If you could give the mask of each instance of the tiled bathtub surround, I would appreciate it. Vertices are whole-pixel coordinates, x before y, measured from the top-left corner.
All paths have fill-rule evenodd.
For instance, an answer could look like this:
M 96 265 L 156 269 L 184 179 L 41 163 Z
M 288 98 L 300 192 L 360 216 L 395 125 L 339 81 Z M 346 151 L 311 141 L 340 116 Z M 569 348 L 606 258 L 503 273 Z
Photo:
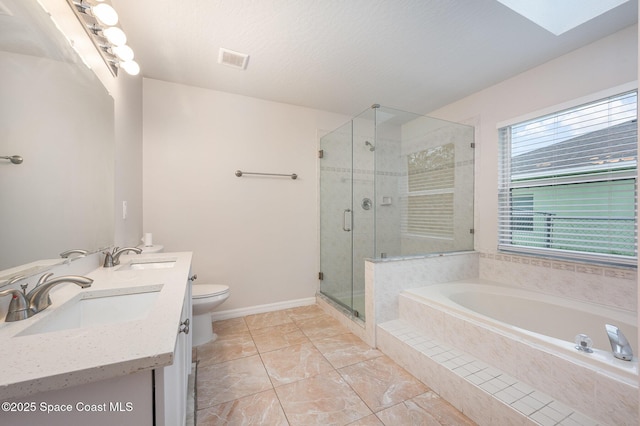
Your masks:
M 536 291 L 619 308 L 637 312 L 637 271 L 630 268 L 619 268 L 523 256 L 489 253 L 480 253 L 479 272 L 479 278 Z
M 581 360 L 579 356 L 573 358 L 559 349 L 543 346 L 535 341 L 508 331 L 504 331 L 480 318 L 467 315 L 425 300 L 410 290 L 400 295 L 400 320 L 415 327 L 422 335 L 438 341 L 442 346 L 468 353 L 478 360 L 498 368 L 518 381 L 537 388 L 561 402 L 606 424 L 610 422 L 617 425 L 636 424 L 638 419 L 638 386 L 633 377 L 625 378 L 621 372 L 619 377 L 604 371 L 604 369 Z M 452 391 L 445 379 L 442 386 L 426 382 L 437 391 L 441 388 L 441 395 L 448 399 L 447 393 Z M 426 354 L 432 356 L 434 361 L 448 361 L 443 355 L 421 345 L 418 349 L 426 349 Z M 378 332 L 378 347 L 386 353 L 381 336 Z
M 444 313 L 429 307 L 421 307 L 400 294 L 405 290 L 465 279 L 476 278 L 556 296 L 614 307 L 636 313 L 636 272 L 632 269 L 589 265 L 581 263 L 555 261 L 531 257 L 471 252 L 462 252 L 401 260 L 369 261 L 366 266 L 367 312 L 375 315 L 376 327 L 374 341 L 378 348 L 402 365 L 444 397 L 481 424 L 594 424 L 596 420 L 604 424 L 638 424 L 638 385 L 631 379 L 616 378 L 554 355 L 545 349 L 536 350 L 520 339 L 511 340 L 493 330 L 478 328 L 474 320 L 463 319 L 458 313 Z M 501 367 L 498 375 L 508 379 L 509 388 L 489 389 L 497 383 L 492 376 L 477 384 L 478 378 L 471 376 L 475 367 L 463 357 L 446 358 L 466 349 L 474 361 Z M 408 326 L 418 326 L 420 335 L 415 341 L 398 345 L 396 337 L 383 326 L 398 319 Z M 438 339 L 450 354 L 435 353 L 424 345 L 417 347 L 420 339 Z M 530 388 L 537 395 L 547 394 L 540 407 L 516 391 Z M 595 419 L 590 423 L 575 414 L 567 415 L 567 409 L 572 413 L 576 410 Z M 543 406 L 555 409 L 561 414 L 539 411 Z M 460 396 L 461 388 L 469 393 Z M 444 336 L 450 336 L 449 340 L 440 340 Z M 497 413 L 504 417 L 490 417 Z M 471 371 L 464 375 L 465 367 Z
M 411 258 L 367 261 L 366 276 L 366 292 L 365 297 L 370 298 L 374 301 L 374 305 L 367 312 L 375 312 L 375 319 L 377 324 L 399 317 L 398 306 L 398 296 L 404 290 L 427 285 L 478 277 L 479 271 L 479 253 L 469 251 L 430 255 Z
M 502 426 L 529 425 L 589 426 L 598 426 L 598 422 L 555 400 L 550 396 L 479 360 L 472 355 L 454 348 L 428 336 L 423 331 L 402 320 L 393 320 L 378 326 L 378 340 L 380 349 L 409 371 L 469 417 L 480 425 Z M 610 419 L 613 423 L 604 422 L 600 424 L 632 425 L 637 423 L 619 422 L 619 419 Z
M 404 290 L 421 286 L 470 278 L 477 278 L 479 265 L 479 254 L 471 251 L 448 253 L 400 258 L 379 259 L 373 260 L 369 259 L 365 261 L 365 309 L 367 313 L 367 319 L 364 324 L 354 322 L 343 313 L 332 307 L 319 296 L 318 302 L 321 307 L 371 346 L 376 346 L 376 324 L 398 318 L 398 296 Z

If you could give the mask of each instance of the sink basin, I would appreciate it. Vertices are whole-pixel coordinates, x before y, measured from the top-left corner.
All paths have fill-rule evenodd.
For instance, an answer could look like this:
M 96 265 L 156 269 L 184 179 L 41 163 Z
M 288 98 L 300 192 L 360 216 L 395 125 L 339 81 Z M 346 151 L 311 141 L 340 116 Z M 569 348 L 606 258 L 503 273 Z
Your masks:
M 17 335 L 22 336 L 72 329 L 93 327 L 102 325 L 115 324 L 144 319 L 150 312 L 160 292 L 162 285 L 143 289 L 137 288 L 135 293 L 112 295 L 108 295 L 103 292 L 97 292 L 88 296 L 82 293 L 58 308 L 48 316 L 43 318 Z
M 176 261 L 175 259 L 159 259 L 155 260 L 132 260 L 116 269 L 120 271 L 125 270 L 138 270 L 159 269 L 174 268 Z

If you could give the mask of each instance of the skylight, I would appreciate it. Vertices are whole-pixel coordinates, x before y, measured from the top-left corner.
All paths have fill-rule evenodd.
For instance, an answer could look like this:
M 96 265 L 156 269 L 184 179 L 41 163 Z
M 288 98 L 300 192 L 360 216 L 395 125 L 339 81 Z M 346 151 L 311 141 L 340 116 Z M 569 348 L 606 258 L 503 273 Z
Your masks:
M 628 1 L 627 0 L 536 0 L 496 0 L 528 19 L 547 30 L 556 35 L 560 35 Z

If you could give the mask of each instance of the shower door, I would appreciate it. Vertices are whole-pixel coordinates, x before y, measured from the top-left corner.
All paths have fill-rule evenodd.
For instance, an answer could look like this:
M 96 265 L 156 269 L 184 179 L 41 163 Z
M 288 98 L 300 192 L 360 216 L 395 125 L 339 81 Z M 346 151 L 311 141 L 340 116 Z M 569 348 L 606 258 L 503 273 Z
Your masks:
M 352 251 L 353 240 L 352 235 L 353 218 L 351 205 L 352 195 L 352 122 L 348 123 L 322 138 L 320 144 L 321 151 L 320 168 L 320 263 L 321 279 L 320 292 L 352 313 L 353 303 L 352 276 L 353 272 Z
M 320 239 L 321 293 L 348 310 L 353 316 L 364 320 L 365 312 L 365 279 L 364 275 L 365 259 L 375 257 L 375 201 L 374 180 L 375 142 L 374 111 L 367 111 L 321 139 L 320 146 L 323 154 L 320 160 Z

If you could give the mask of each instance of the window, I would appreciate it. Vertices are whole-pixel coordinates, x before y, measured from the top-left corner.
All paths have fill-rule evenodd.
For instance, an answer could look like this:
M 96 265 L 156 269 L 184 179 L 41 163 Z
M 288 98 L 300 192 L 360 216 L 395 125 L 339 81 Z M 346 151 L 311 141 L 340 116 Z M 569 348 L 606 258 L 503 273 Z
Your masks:
M 636 184 L 637 152 L 637 93 L 633 91 L 499 129 L 500 163 L 498 220 L 499 224 L 498 249 L 533 254 L 553 255 L 578 260 L 602 261 L 619 264 L 635 264 L 637 255 L 637 209 Z
M 455 148 L 454 143 L 438 146 L 407 155 L 408 176 L 407 219 L 404 231 L 410 234 L 427 237 L 453 238 L 453 216 L 455 176 Z

